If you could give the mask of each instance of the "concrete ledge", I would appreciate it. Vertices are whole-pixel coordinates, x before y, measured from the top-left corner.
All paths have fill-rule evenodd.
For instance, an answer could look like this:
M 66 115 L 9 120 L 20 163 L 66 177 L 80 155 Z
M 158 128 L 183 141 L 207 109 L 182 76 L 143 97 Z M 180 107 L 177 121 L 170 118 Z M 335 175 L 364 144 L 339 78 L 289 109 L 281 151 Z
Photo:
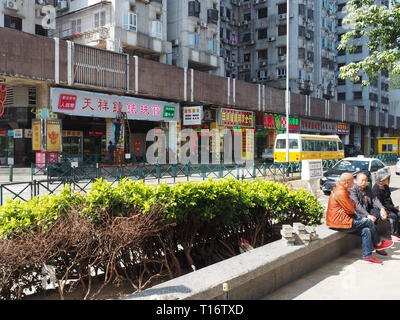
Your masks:
M 153 299 L 162 300 L 200 300 L 223 299 L 222 286 L 226 281 L 229 285 L 229 299 L 235 300 L 254 300 L 259 299 L 273 292 L 279 288 L 295 280 L 303 275 L 344 254 L 354 248 L 360 246 L 361 238 L 332 230 L 324 225 L 315 228 L 320 239 L 311 242 L 308 246 L 303 245 L 287 246 L 284 240 L 279 240 L 215 264 L 190 273 L 155 286 L 136 294 L 124 298 L 124 300 L 149 300 Z

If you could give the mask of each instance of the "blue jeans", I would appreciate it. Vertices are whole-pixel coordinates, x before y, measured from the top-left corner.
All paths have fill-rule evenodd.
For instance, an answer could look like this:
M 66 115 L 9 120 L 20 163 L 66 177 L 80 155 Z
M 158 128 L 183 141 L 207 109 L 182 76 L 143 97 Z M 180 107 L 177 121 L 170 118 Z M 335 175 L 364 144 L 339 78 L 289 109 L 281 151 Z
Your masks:
M 372 254 L 373 246 L 376 246 L 381 240 L 376 228 L 374 224 L 371 219 L 365 218 L 354 218 L 352 226 L 350 229 L 336 228 L 332 228 L 332 229 L 343 232 L 356 235 L 361 236 L 362 246 L 362 259 L 369 258 L 373 255 Z

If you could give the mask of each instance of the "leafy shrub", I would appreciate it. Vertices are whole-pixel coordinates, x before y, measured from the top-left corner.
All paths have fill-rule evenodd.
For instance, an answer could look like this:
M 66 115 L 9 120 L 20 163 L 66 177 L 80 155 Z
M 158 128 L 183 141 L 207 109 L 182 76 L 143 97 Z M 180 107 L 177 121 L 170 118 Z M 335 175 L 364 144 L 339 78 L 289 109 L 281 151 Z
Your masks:
M 33 271 L 36 276 L 42 265 L 54 265 L 59 279 L 66 279 L 70 275 L 78 275 L 81 283 L 90 282 L 90 270 L 94 269 L 106 272 L 104 285 L 123 278 L 129 280 L 137 291 L 163 269 L 171 277 L 182 274 L 183 270 L 193 265 L 198 268 L 238 254 L 238 243 L 241 237 L 248 239 L 251 245 L 256 247 L 277 239 L 273 226 L 277 224 L 300 222 L 307 224 L 319 224 L 323 213 L 323 207 L 313 195 L 303 190 L 289 190 L 286 185 L 264 180 L 240 181 L 234 179 L 208 180 L 199 183 L 185 182 L 171 186 L 163 184 L 153 186 L 145 185 L 143 181 L 121 180 L 117 186 L 111 186 L 107 181 L 99 179 L 92 186 L 92 190 L 83 196 L 66 187 L 61 194 L 38 197 L 28 202 L 10 201 L 0 208 L 0 247 L 7 248 L 0 252 L 0 261 L 5 265 L 0 274 L 0 297 L 21 297 L 21 293 L 12 292 L 12 281 L 19 283 L 19 290 L 39 283 L 37 277 L 29 276 Z M 9 248 L 16 247 L 22 256 L 11 259 Z M 31 250 L 31 256 L 24 253 Z M 146 275 L 148 281 L 142 282 Z

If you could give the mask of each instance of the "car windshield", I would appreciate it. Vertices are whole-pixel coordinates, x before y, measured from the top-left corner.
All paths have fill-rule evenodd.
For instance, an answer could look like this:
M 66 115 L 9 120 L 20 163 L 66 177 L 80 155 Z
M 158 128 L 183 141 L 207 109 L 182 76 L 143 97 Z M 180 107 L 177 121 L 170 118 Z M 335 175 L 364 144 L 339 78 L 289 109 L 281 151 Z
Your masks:
M 331 168 L 333 169 L 345 171 L 355 172 L 356 171 L 368 171 L 369 163 L 368 161 L 352 160 L 342 160 L 339 162 L 334 166 Z

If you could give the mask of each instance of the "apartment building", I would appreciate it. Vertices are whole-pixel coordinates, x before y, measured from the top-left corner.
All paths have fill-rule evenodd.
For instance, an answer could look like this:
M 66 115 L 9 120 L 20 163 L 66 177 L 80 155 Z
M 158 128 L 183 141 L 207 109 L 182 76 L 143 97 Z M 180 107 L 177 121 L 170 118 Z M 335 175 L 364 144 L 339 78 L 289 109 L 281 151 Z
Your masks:
M 18 0 L 0 0 L 0 27 L 6 27 L 29 33 L 47 36 L 47 29 L 43 28 L 43 24 L 42 24 L 45 14 L 42 10 L 45 5 L 53 4 L 54 0 L 32 0 L 28 1 Z
M 167 0 L 114 0 L 110 1 L 92 0 L 56 0 L 57 16 L 57 27 L 52 36 L 70 40 L 75 42 L 118 52 L 123 52 L 164 63 L 171 64 L 172 45 L 167 39 Z
M 338 79 L 337 82 L 338 94 L 337 98 L 339 103 L 340 102 L 356 106 L 370 110 L 382 111 L 387 112 L 389 109 L 389 86 L 388 71 L 381 73 L 376 81 L 372 82 L 370 86 L 362 88 L 361 81 L 364 80 L 369 80 L 366 75 L 362 75 L 360 81 L 356 83 L 352 83 L 349 79 L 345 80 Z M 356 45 L 356 49 L 353 54 L 343 50 L 338 52 L 337 57 L 337 61 L 338 69 L 342 66 L 346 65 L 352 62 L 357 62 L 362 60 L 369 55 L 369 51 L 367 47 L 367 43 L 369 39 L 365 36 L 359 37 L 352 42 Z M 338 41 L 347 31 L 346 27 L 343 23 L 343 19 L 347 15 L 346 6 L 348 1 L 344 0 L 337 0 L 337 16 L 338 26 L 337 33 Z M 388 0 L 380 0 L 375 2 L 380 5 L 388 5 Z
M 336 50 L 335 27 L 335 1 L 331 0 L 322 1 L 300 0 L 291 0 L 289 18 L 290 24 L 290 36 L 289 51 L 286 44 L 287 26 L 287 3 L 279 0 L 270 1 L 262 0 L 222 0 L 221 5 L 221 54 L 225 58 L 226 76 L 234 76 L 241 80 L 257 83 L 261 83 L 281 89 L 286 89 L 286 54 L 289 53 L 290 69 L 290 90 L 295 93 L 305 94 L 320 98 L 331 99 L 335 98 L 335 79 L 334 62 Z
M 238 73 L 239 53 L 239 29 L 241 21 L 239 20 L 240 6 L 240 0 L 233 0 L 229 1 L 223 0 L 220 6 L 220 56 L 224 59 L 225 67 L 225 76 L 228 77 L 237 78 Z M 247 24 L 247 20 L 244 20 L 243 24 Z
M 360 76 L 360 81 L 353 83 L 348 79 L 344 80 L 337 78 L 337 98 L 338 102 L 359 107 L 359 109 L 364 109 L 368 111 L 375 111 L 376 115 L 380 112 L 385 112 L 385 119 L 388 119 L 389 111 L 389 79 L 388 71 L 384 71 L 378 76 L 377 80 L 371 82 L 370 86 L 362 88 L 361 80 L 369 80 L 365 74 Z M 354 53 L 350 53 L 344 50 L 338 51 L 337 56 L 337 67 L 339 71 L 341 66 L 347 65 L 352 62 L 357 62 L 363 60 L 370 54 L 367 45 L 369 38 L 365 36 L 361 36 L 353 40 L 353 44 L 357 45 Z M 385 129 L 381 128 L 366 127 L 363 131 L 360 126 L 354 126 L 351 142 L 355 145 L 361 145 L 362 136 L 368 137 L 368 145 L 374 138 L 387 135 L 390 130 L 387 125 Z M 347 14 L 346 8 L 347 0 L 337 0 L 337 36 L 339 42 L 343 34 L 348 31 L 343 21 Z M 376 4 L 388 6 L 388 0 L 376 0 Z M 368 119 L 371 124 L 373 120 Z
M 168 39 L 172 44 L 172 57 L 173 65 L 184 68 L 189 68 L 210 73 L 216 75 L 224 76 L 224 61 L 220 54 L 220 21 L 219 16 L 220 0 L 185 1 L 179 0 L 168 0 Z

